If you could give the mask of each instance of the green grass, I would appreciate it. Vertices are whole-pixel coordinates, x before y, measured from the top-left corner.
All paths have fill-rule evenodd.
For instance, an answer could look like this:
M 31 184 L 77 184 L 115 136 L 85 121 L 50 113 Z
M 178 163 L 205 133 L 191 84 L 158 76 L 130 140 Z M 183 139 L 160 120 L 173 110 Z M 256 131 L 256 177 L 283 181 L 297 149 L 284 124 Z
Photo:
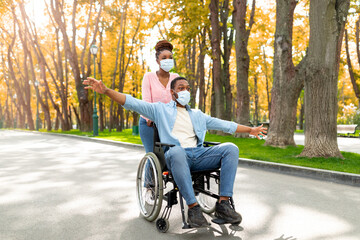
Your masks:
M 244 139 L 231 136 L 220 136 L 212 134 L 207 134 L 206 139 L 207 141 L 226 142 L 231 142 L 235 144 L 239 147 L 239 157 L 259 160 L 271 162 L 288 164 L 292 165 L 323 169 L 328 170 L 360 174 L 360 154 L 346 152 L 342 152 L 344 159 L 334 158 L 311 158 L 298 157 L 304 147 L 300 145 L 296 147 L 278 148 L 268 146 L 264 146 L 265 140 L 260 140 L 249 138 Z M 132 129 L 126 129 L 122 132 L 111 131 L 111 133 L 107 130 L 100 132 L 98 138 L 113 140 L 138 144 L 142 144 L 139 136 L 132 135 Z M 59 133 L 93 137 L 91 132 L 81 132 L 78 130 L 64 131 L 58 130 L 60 131 L 51 131 Z M 42 130 L 41 131 L 46 132 L 46 130 Z
M 237 138 L 230 136 L 222 136 L 207 134 L 206 140 L 210 141 L 227 142 L 231 142 L 235 144 L 239 147 L 239 156 L 243 158 L 253 159 L 271 162 L 288 164 L 292 165 L 316 168 L 337 171 L 360 174 L 360 154 L 346 152 L 342 152 L 344 159 L 334 158 L 310 158 L 298 157 L 305 146 L 299 145 L 297 147 L 277 148 L 269 146 L 264 146 L 265 140 L 250 139 L 250 138 L 245 139 Z

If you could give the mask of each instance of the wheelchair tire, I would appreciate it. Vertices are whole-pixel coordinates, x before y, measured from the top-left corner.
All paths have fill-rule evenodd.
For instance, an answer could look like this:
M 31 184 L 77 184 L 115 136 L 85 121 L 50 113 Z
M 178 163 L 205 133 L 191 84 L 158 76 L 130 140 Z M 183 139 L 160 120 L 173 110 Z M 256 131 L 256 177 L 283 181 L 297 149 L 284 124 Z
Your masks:
M 162 206 L 163 194 L 163 184 L 162 171 L 159 160 L 155 154 L 149 151 L 142 159 L 139 164 L 137 173 L 136 186 L 136 191 L 138 204 L 141 214 L 146 220 L 150 221 L 154 221 L 158 216 Z
M 195 192 L 195 195 L 196 199 L 202 210 L 204 212 L 208 214 L 212 214 L 215 210 L 217 199 L 215 198 L 200 192 Z M 216 179 L 211 177 L 210 180 L 210 189 L 206 189 L 213 193 L 218 194 L 219 194 L 219 185 L 216 181 Z
M 156 222 L 156 227 L 158 231 L 164 233 L 168 231 L 170 225 L 168 220 L 163 218 L 159 218 Z

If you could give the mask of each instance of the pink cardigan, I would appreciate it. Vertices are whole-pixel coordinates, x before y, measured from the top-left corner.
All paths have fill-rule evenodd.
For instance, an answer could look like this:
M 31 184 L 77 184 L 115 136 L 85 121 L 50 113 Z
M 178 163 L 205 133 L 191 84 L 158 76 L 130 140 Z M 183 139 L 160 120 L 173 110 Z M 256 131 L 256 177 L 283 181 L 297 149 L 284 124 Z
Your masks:
M 167 103 L 171 101 L 172 97 L 170 91 L 170 84 L 173 79 L 179 76 L 178 74 L 174 73 L 170 73 L 170 76 L 169 81 L 166 87 L 166 88 L 163 86 L 156 74 L 156 72 L 149 72 L 144 75 L 144 76 L 142 84 L 142 98 L 144 101 L 153 103 L 161 101 L 159 102 Z
M 144 75 L 142 83 L 142 98 L 144 101 L 152 103 L 157 102 L 169 103 L 171 101 L 172 97 L 170 91 L 170 84 L 173 79 L 179 76 L 178 74 L 174 73 L 170 73 L 170 76 L 169 81 L 165 89 L 165 87 L 164 87 L 157 76 L 156 72 L 149 72 Z

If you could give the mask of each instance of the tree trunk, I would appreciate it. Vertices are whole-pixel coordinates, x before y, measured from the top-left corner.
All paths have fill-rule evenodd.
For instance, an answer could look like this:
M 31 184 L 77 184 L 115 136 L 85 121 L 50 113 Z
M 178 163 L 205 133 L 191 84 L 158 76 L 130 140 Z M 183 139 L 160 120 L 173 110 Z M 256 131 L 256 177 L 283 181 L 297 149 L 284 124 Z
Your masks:
M 356 81 L 356 78 L 354 73 L 350 56 L 348 42 L 348 33 L 346 29 L 345 31 L 345 40 L 346 56 L 348 68 L 349 73 L 351 81 L 356 98 L 357 97 L 359 105 L 358 108 L 360 108 L 360 92 L 359 87 Z M 358 23 L 356 27 L 357 29 L 357 33 L 358 31 Z M 356 40 L 358 41 L 359 39 L 357 38 Z M 358 43 L 357 44 L 358 46 Z
M 223 0 L 220 12 L 220 18 L 223 25 L 220 27 L 223 40 L 223 53 L 222 55 L 223 59 L 222 63 L 221 79 L 224 98 L 224 108 L 223 119 L 228 120 L 232 120 L 232 88 L 230 82 L 230 57 L 233 44 L 234 29 L 232 28 L 229 29 L 227 26 L 229 15 L 229 0 Z
M 77 129 L 81 129 L 81 122 L 80 117 L 75 107 L 73 106 L 75 105 L 72 105 L 74 113 L 76 117 L 77 125 Z
M 360 36 L 360 32 L 359 28 L 360 22 L 360 15 L 358 19 L 356 22 L 356 49 L 358 61 L 359 66 L 360 64 L 360 39 L 359 41 Z M 360 109 L 360 98 L 358 98 L 359 102 L 358 103 L 358 109 Z
M 190 45 L 189 50 L 189 66 L 190 71 L 189 82 L 191 90 L 191 94 L 190 105 L 191 106 L 194 108 L 195 108 L 196 102 L 196 95 L 198 83 L 198 79 L 196 76 L 196 51 L 197 53 L 196 44 L 196 37 L 192 39 L 191 47 Z
M 308 54 L 308 66 L 306 71 L 305 88 L 305 119 L 306 123 L 305 140 L 305 146 L 300 156 L 307 157 L 337 157 L 342 158 L 337 142 L 337 99 L 338 75 L 341 47 L 346 19 L 349 7 L 350 0 L 319 0 L 315 1 L 310 1 L 310 36 Z
M 102 65 L 102 60 L 103 52 L 102 48 L 103 44 L 103 32 L 104 28 L 102 28 L 102 29 L 100 32 L 100 49 L 98 67 L 98 72 L 101 80 L 102 78 L 103 80 Z M 103 95 L 99 94 L 99 97 L 98 101 L 99 105 L 100 123 L 100 131 L 103 132 L 104 130 L 105 125 L 104 122 L 104 113 L 103 108 L 104 110 L 103 101 Z
M 276 28 L 274 45 L 275 55 L 274 53 L 273 81 L 270 118 L 270 127 L 265 145 L 280 147 L 291 145 L 295 146 L 294 136 L 294 132 L 296 128 L 296 121 L 297 101 L 303 85 L 302 71 L 306 58 L 304 58 L 297 68 L 294 67 L 292 59 L 292 39 L 293 17 L 294 11 L 297 1 L 293 0 L 287 1 L 277 0 L 276 21 Z
M 271 100 L 269 88 L 269 87 L 268 70 L 266 58 L 265 48 L 263 48 L 264 67 L 264 71 L 266 83 L 267 102 L 268 106 L 268 118 L 270 121 L 271 104 Z
M 258 107 L 258 97 L 259 99 L 257 87 L 258 87 L 257 75 L 255 75 L 254 78 L 254 101 L 255 105 L 254 118 L 254 125 L 257 126 L 258 126 L 259 122 Z
M 301 105 L 299 119 L 299 128 L 300 130 L 304 130 L 304 105 L 302 102 Z
M 221 52 L 220 45 L 221 37 L 220 33 L 219 12 L 219 0 L 211 0 L 211 1 L 209 6 L 210 10 L 211 29 L 212 27 L 211 37 L 212 57 L 213 63 L 213 86 L 212 102 L 211 106 L 212 110 L 212 115 L 218 118 L 222 119 L 224 110 L 224 95 L 222 87 L 221 78 Z
M 23 82 L 21 83 L 17 83 L 19 91 L 21 87 L 22 102 L 22 106 L 24 111 L 24 117 L 26 116 L 28 126 L 29 126 L 30 130 L 34 130 L 34 123 L 32 115 L 31 106 L 30 86 L 29 82 L 28 61 L 28 57 L 30 60 L 31 56 L 28 46 L 28 40 L 26 36 L 26 26 L 20 23 L 15 12 L 15 9 L 13 5 L 12 10 L 12 14 L 15 22 L 17 23 L 19 36 L 24 51 L 23 52 L 23 59 L 22 63 L 23 65 L 22 70 L 22 75 L 19 80 Z M 25 119 L 24 121 L 24 126 L 25 124 Z M 19 4 L 20 4 L 21 7 L 21 1 Z M 14 81 L 16 81 L 15 78 Z M 14 30 L 15 32 L 15 27 Z
M 202 32 L 199 35 L 199 55 L 197 67 L 197 78 L 199 81 L 199 86 L 198 84 L 199 90 L 199 109 L 205 113 L 205 69 L 204 65 L 205 59 L 205 54 L 206 34 L 206 28 L 204 28 Z
M 115 87 L 115 82 L 117 73 L 118 63 L 119 59 L 120 45 L 122 38 L 124 22 L 124 20 L 126 16 L 128 4 L 129 0 L 127 0 L 125 4 L 122 7 L 123 9 L 121 13 L 120 24 L 120 28 L 118 38 L 116 53 L 115 65 L 113 74 L 112 83 L 112 88 L 114 91 Z M 111 100 L 110 107 L 110 118 L 109 131 L 111 132 L 114 127 L 115 123 L 115 117 L 113 109 L 114 109 L 114 102 L 115 101 Z
M 44 97 L 44 105 L 42 106 L 43 108 L 45 118 L 47 129 L 47 131 L 51 131 L 52 129 L 52 125 L 50 113 L 50 110 L 48 102 L 48 97 L 46 96 L 48 96 L 45 92 L 43 93 Z
M 255 4 L 255 0 L 253 0 L 252 10 L 250 17 L 249 27 L 247 30 L 246 23 L 247 0 L 234 0 L 233 3 L 234 7 L 233 16 L 234 26 L 236 31 L 235 36 L 236 65 L 237 79 L 237 104 L 236 121 L 240 124 L 245 125 L 249 125 L 250 113 L 250 109 L 249 104 L 250 100 L 248 82 L 249 61 L 249 56 L 247 48 L 248 44 L 248 41 L 251 29 L 254 22 Z M 237 134 L 237 137 L 246 137 L 250 136 L 246 133 L 242 134 Z
M 131 57 L 133 53 L 134 44 L 136 43 L 136 37 L 139 30 L 142 16 L 142 12 L 141 10 L 139 16 L 137 20 L 138 24 L 133 36 L 130 42 L 131 42 L 131 46 L 130 50 L 128 54 L 127 61 L 125 60 L 126 54 L 125 50 L 126 40 L 125 38 L 126 28 L 127 13 L 125 11 L 125 16 L 123 30 L 122 38 L 121 51 L 119 65 L 119 82 L 118 86 L 119 92 L 123 92 L 125 81 L 126 74 L 130 61 Z M 120 117 L 120 121 L 118 127 L 117 126 L 117 131 L 122 131 L 124 127 L 124 110 L 123 108 L 119 103 L 118 108 L 118 115 L 116 116 Z
M 81 129 L 83 131 L 90 131 L 92 128 L 92 108 L 91 103 L 88 99 L 88 91 L 84 89 L 84 85 L 82 83 L 82 77 L 85 77 L 80 74 L 80 70 L 78 57 L 76 49 L 76 27 L 75 20 L 77 5 L 77 0 L 74 0 L 73 6 L 72 19 L 72 43 L 70 46 L 69 38 L 67 32 L 64 14 L 65 13 L 61 10 L 63 7 L 59 0 L 51 0 L 50 2 L 52 14 L 54 19 L 61 31 L 63 38 L 65 52 L 72 70 L 77 92 L 80 109 Z

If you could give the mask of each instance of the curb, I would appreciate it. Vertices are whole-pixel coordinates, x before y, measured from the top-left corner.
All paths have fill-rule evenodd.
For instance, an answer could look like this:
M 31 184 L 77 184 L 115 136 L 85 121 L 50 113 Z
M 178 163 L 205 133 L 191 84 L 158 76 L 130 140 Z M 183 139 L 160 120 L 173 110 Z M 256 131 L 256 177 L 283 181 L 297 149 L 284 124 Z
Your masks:
M 354 174 L 341 172 L 319 169 L 306 167 L 277 163 L 256 160 L 241 158 L 239 158 L 239 164 L 247 167 L 256 168 L 269 171 L 290 175 L 301 177 L 309 178 L 336 183 L 353 186 L 360 187 L 360 174 Z
M 291 175 L 301 177 L 310 178 L 319 180 L 332 182 L 341 184 L 353 186 L 360 187 L 360 174 L 355 174 L 333 171 L 292 165 L 277 163 L 249 159 L 243 158 L 239 158 L 239 166 L 261 169 L 262 170 L 275 172 L 283 174 Z M 136 148 L 144 148 L 143 145 L 123 142 L 116 141 L 97 138 L 93 138 L 82 136 L 73 135 L 67 134 L 42 132 L 33 131 L 13 130 L 15 131 L 28 132 L 38 134 L 45 134 L 64 137 L 81 139 L 86 141 L 95 142 L 117 146 L 124 146 Z

